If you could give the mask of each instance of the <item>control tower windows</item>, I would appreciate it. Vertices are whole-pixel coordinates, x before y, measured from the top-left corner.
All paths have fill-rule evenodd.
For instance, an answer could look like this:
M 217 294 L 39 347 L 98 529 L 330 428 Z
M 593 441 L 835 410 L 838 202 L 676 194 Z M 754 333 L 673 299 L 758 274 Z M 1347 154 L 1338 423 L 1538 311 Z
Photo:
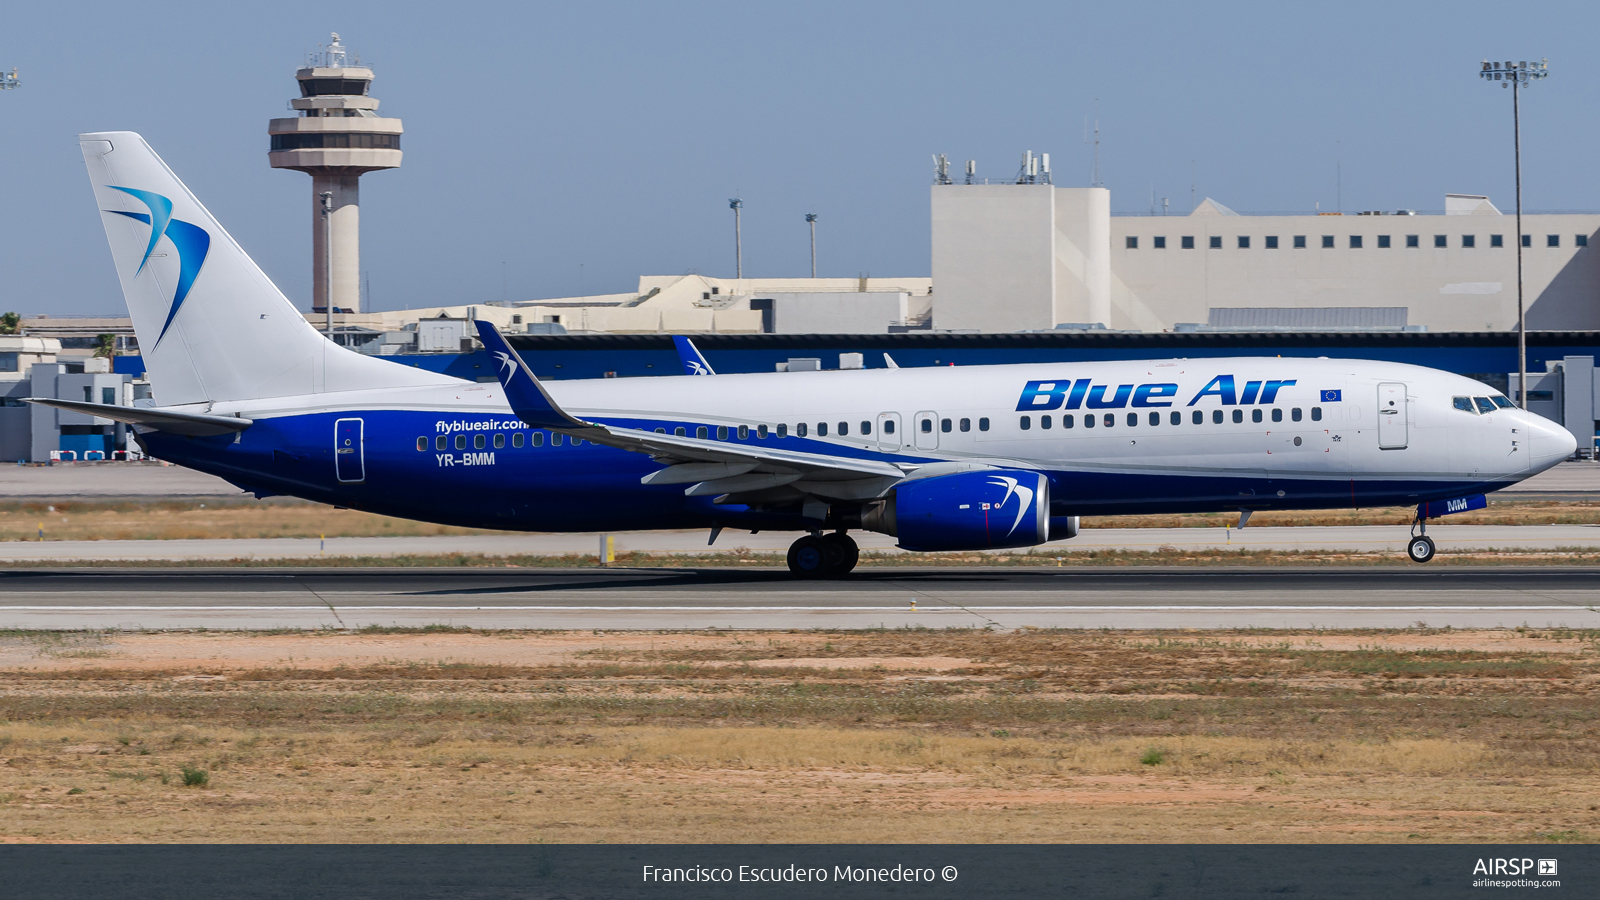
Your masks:
M 339 95 L 352 96 L 365 96 L 370 88 L 371 80 L 363 79 L 334 78 L 312 78 L 299 81 L 303 97 Z
M 400 149 L 400 134 L 328 133 L 313 133 L 276 134 L 271 136 L 271 151 L 287 150 L 335 148 L 342 149 Z

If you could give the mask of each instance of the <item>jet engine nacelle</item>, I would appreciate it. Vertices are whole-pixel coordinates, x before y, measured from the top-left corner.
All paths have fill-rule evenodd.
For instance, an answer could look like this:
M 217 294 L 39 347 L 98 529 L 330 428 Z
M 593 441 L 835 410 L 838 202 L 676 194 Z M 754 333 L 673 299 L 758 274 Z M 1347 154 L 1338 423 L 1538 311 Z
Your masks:
M 1040 473 L 1022 470 L 984 470 L 901 482 L 890 496 L 865 508 L 861 518 L 863 528 L 899 537 L 898 547 L 915 551 L 970 550 L 1024 547 L 1044 543 L 1050 538 L 1049 481 Z

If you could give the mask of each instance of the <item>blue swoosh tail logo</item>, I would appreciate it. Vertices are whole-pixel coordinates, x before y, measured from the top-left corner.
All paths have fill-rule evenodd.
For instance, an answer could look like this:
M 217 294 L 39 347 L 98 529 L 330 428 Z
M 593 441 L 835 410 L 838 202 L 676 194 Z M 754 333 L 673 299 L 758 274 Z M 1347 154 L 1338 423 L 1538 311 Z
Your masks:
M 161 238 L 165 235 L 178 252 L 180 265 L 178 282 L 162 328 L 155 343 L 159 344 L 185 300 L 208 255 L 211 240 L 208 232 L 194 224 L 173 218 L 171 200 L 163 195 L 131 188 L 109 185 L 113 189 L 126 193 L 141 201 L 150 210 L 149 214 L 116 210 L 105 210 L 151 225 L 151 235 L 135 276 L 141 273 Z

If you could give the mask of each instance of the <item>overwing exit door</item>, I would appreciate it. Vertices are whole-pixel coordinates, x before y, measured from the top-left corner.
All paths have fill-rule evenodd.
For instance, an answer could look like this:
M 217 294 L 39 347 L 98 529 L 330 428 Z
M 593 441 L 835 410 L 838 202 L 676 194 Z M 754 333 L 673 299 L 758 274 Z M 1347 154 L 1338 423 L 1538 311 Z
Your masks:
M 1402 383 L 1379 383 L 1378 388 L 1378 436 L 1380 449 L 1405 449 L 1408 445 L 1408 430 L 1409 408 L 1406 397 L 1406 385 Z
M 337 481 L 347 483 L 364 481 L 364 421 L 360 418 L 346 418 L 335 421 L 335 457 Z

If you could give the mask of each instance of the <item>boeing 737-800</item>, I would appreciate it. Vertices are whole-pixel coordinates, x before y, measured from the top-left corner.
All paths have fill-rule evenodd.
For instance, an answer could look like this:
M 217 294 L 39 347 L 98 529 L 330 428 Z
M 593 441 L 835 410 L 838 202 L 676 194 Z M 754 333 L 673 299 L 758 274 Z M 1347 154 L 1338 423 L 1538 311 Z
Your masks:
M 1418 506 L 1410 555 L 1421 562 L 1434 555 L 1426 519 L 1484 505 L 1484 496 L 1549 468 L 1574 453 L 1573 435 L 1473 379 L 1411 365 L 1342 359 L 1224 358 L 717 375 L 541 382 L 495 328 L 480 321 L 478 333 L 498 371 L 499 383 L 473 383 L 349 351 L 318 334 L 137 133 L 113 132 L 79 136 L 94 192 L 158 406 L 133 409 L 52 399 L 37 402 L 129 423 L 148 454 L 224 478 L 258 497 L 279 494 L 400 517 L 467 526 L 545 532 L 709 528 L 799 532 L 788 561 L 801 577 L 841 576 L 857 562 L 851 528 L 886 533 L 914 551 L 1021 548 L 1075 535 L 1080 515 Z M 712 367 L 684 340 L 686 371 L 703 375 Z

